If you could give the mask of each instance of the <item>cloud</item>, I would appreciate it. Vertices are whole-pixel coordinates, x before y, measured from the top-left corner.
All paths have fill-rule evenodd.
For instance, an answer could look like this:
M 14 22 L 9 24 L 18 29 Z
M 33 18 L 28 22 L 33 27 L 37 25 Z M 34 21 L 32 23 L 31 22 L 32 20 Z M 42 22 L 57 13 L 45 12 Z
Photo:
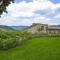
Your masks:
M 60 3 L 57 4 L 52 3 L 50 0 L 33 0 L 33 2 L 28 2 L 28 3 L 26 1 L 22 1 L 18 3 L 12 3 L 7 7 L 8 14 L 6 14 L 4 13 L 0 19 L 0 24 L 3 24 L 3 25 L 31 25 L 32 23 L 37 23 L 38 22 L 38 23 L 56 24 L 56 22 L 53 22 L 55 18 L 58 18 L 59 17 L 59 13 L 58 16 L 56 16 L 56 12 L 60 8 Z M 54 17 L 56 17 L 54 18 Z M 4 22 L 4 23 L 3 23 Z M 58 23 L 58 22 L 57 23 Z
M 19 16 L 24 17 L 25 16 L 26 17 L 30 17 L 34 15 L 34 13 L 32 12 L 39 10 L 43 10 L 47 9 L 45 10 L 49 9 L 52 10 L 53 9 L 55 5 L 49 1 L 40 1 L 40 2 L 37 0 L 36 1 L 34 0 L 33 2 L 27 3 L 24 1 L 21 2 L 17 4 L 17 3 L 10 4 L 8 8 L 7 7 L 8 13 L 9 11 L 11 15 L 17 17 Z
M 54 17 L 55 18 L 60 18 L 60 14 L 59 14 Z

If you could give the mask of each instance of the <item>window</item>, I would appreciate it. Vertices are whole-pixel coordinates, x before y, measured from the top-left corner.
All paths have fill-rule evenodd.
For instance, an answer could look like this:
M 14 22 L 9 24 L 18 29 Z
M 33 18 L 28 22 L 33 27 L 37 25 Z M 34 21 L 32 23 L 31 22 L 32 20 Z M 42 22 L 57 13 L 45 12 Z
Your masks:
M 38 28 L 37 31 L 39 31 L 39 32 L 44 30 L 44 26 L 41 26 L 41 28 Z
M 41 26 L 41 31 L 44 30 L 44 26 Z

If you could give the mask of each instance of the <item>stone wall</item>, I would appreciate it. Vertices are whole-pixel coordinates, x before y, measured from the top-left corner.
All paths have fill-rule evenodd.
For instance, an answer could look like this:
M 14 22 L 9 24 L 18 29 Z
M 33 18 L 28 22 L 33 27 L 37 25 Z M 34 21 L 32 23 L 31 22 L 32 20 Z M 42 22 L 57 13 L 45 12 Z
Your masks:
M 48 34 L 56 34 L 60 35 L 60 29 L 48 29 Z
M 25 31 L 29 32 L 33 34 L 36 33 L 42 33 L 40 34 L 44 33 L 42 34 L 47 33 L 47 31 L 48 25 L 42 24 L 35 24 L 37 25 L 33 25 Z M 43 27 L 43 28 L 42 29 L 42 27 Z

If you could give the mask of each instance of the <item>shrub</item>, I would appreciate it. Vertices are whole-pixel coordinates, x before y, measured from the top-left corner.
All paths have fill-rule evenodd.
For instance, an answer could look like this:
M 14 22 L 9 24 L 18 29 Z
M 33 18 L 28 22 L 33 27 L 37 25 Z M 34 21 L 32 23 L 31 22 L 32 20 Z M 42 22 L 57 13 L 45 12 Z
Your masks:
M 11 32 L 7 31 L 9 32 L 5 31 L 0 31 L 0 50 L 6 50 L 14 47 L 19 46 L 23 44 L 24 44 L 25 41 L 32 38 L 31 34 L 28 33 L 23 31 L 21 32 L 22 31 Z

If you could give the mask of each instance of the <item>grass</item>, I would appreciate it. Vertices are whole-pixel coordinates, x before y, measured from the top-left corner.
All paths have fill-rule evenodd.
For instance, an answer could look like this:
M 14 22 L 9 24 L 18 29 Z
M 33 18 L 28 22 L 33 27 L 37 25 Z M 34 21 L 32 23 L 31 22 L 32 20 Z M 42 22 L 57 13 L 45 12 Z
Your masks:
M 7 51 L 0 51 L 0 60 L 60 60 L 60 39 L 59 41 L 60 37 L 42 37 L 40 38 L 36 38 L 28 40 L 26 43 L 19 47 L 11 49 Z

